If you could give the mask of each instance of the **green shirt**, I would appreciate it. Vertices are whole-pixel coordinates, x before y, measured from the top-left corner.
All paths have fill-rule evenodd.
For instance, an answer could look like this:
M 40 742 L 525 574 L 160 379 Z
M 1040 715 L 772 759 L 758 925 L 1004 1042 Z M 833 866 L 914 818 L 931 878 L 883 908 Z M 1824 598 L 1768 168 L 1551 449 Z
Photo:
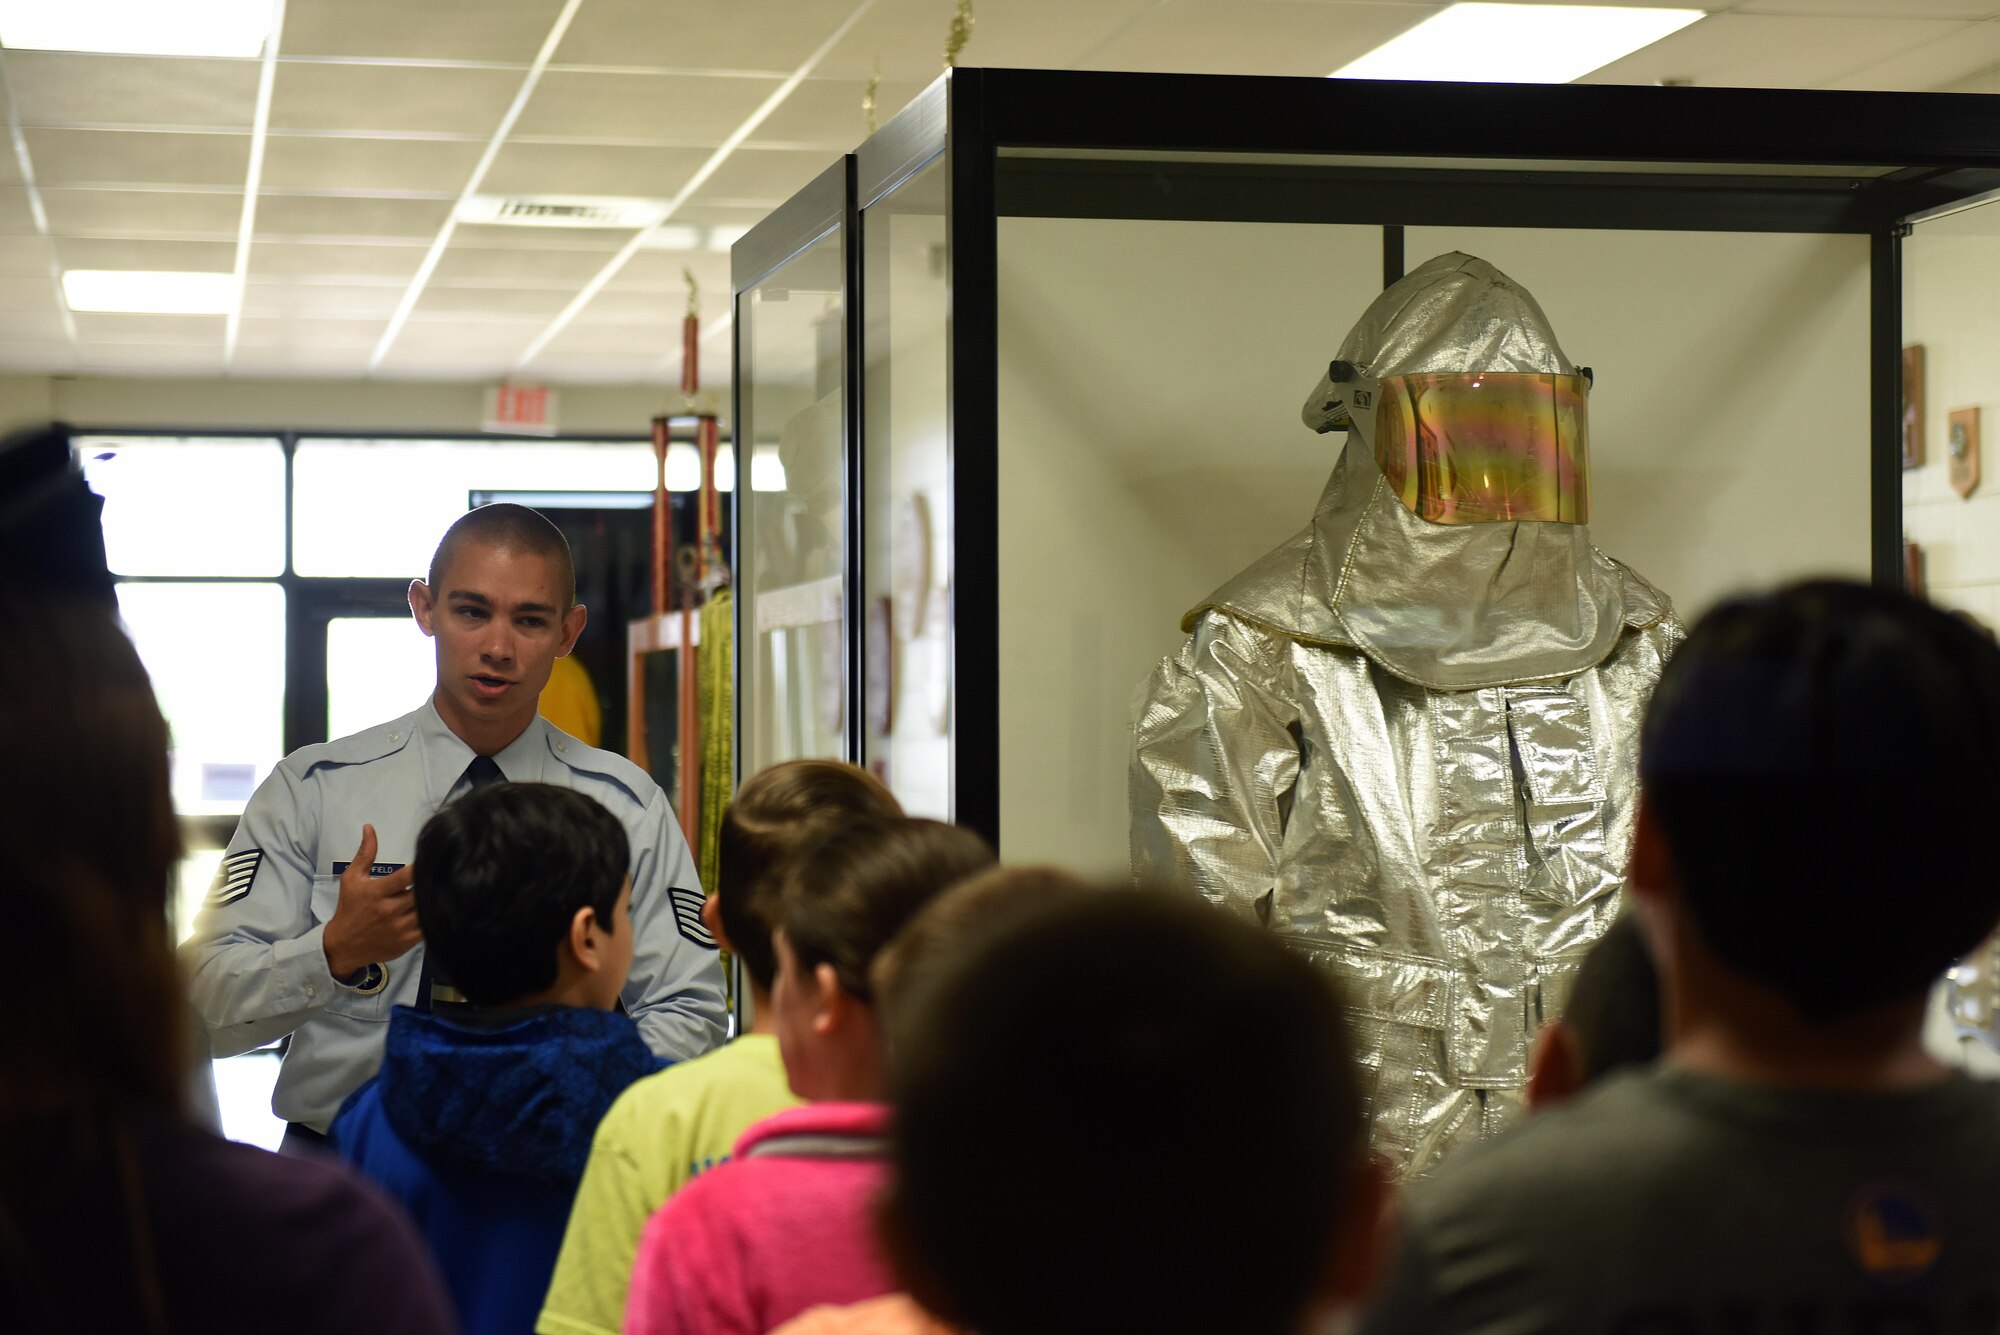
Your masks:
M 613 1105 L 599 1126 L 575 1201 L 549 1291 L 535 1328 L 542 1335 L 619 1335 L 636 1248 L 648 1218 L 691 1178 L 727 1159 L 737 1139 L 753 1123 L 800 1102 L 790 1091 L 775 1036 L 750 1033 L 709 1054 L 677 1064 L 633 1084 Z

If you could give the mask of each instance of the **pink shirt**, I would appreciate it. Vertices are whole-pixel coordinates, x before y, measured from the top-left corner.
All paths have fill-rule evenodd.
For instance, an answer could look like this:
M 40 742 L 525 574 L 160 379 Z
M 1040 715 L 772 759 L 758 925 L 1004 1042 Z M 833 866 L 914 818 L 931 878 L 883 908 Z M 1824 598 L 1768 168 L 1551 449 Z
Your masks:
M 850 1304 L 895 1290 L 874 1239 L 872 1204 L 885 1179 L 887 1108 L 879 1104 L 819 1103 L 783 1111 L 752 1126 L 738 1142 L 731 1160 L 692 1180 L 650 1219 L 639 1244 L 625 1316 L 624 1335 L 761 1335 L 816 1304 Z

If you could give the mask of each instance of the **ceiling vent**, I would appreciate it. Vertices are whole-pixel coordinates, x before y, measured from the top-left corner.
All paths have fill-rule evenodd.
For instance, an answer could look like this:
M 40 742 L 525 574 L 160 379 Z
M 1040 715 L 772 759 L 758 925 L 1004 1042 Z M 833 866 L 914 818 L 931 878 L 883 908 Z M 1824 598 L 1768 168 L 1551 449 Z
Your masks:
M 653 225 L 668 215 L 669 203 L 663 200 L 611 197 L 525 195 L 521 196 L 475 195 L 463 200 L 456 213 L 459 222 L 518 226 L 639 230 Z

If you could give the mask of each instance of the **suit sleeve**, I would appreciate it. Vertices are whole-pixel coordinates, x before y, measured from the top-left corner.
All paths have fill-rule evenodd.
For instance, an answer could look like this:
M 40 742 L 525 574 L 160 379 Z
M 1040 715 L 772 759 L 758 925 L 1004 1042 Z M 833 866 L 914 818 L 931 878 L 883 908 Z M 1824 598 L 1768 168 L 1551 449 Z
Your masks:
M 1281 653 L 1269 636 L 1231 617 L 1205 613 L 1179 652 L 1163 660 L 1141 689 L 1134 707 L 1134 748 L 1130 779 L 1133 872 L 1136 879 L 1192 886 L 1210 900 L 1255 921 L 1264 919 L 1275 881 L 1285 825 L 1301 770 L 1297 711 L 1277 690 Z
M 655 789 L 634 833 L 631 911 L 635 932 L 633 962 L 621 999 L 651 1048 L 666 1059 L 682 1060 L 702 1054 L 722 1042 L 725 1011 L 718 948 L 698 919 L 703 894 L 690 851 L 664 794 Z
M 180 950 L 192 1001 L 208 1033 L 213 1056 L 226 1056 L 256 1048 L 299 1027 L 335 994 L 322 943 L 323 928 L 314 915 L 312 904 L 317 817 L 310 807 L 306 782 L 282 764 L 257 790 L 236 829 L 192 935 Z

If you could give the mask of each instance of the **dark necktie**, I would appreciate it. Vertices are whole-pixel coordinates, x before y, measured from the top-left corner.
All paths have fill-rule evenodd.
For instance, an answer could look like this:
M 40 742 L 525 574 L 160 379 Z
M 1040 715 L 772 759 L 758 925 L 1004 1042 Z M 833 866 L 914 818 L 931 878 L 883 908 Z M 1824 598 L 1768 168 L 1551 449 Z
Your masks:
M 434 966 L 432 953 L 427 947 L 421 969 L 417 1005 L 418 1010 L 448 1010 L 465 1004 L 465 999 Z M 505 779 L 505 775 L 490 756 L 475 756 L 463 775 L 471 792 Z

